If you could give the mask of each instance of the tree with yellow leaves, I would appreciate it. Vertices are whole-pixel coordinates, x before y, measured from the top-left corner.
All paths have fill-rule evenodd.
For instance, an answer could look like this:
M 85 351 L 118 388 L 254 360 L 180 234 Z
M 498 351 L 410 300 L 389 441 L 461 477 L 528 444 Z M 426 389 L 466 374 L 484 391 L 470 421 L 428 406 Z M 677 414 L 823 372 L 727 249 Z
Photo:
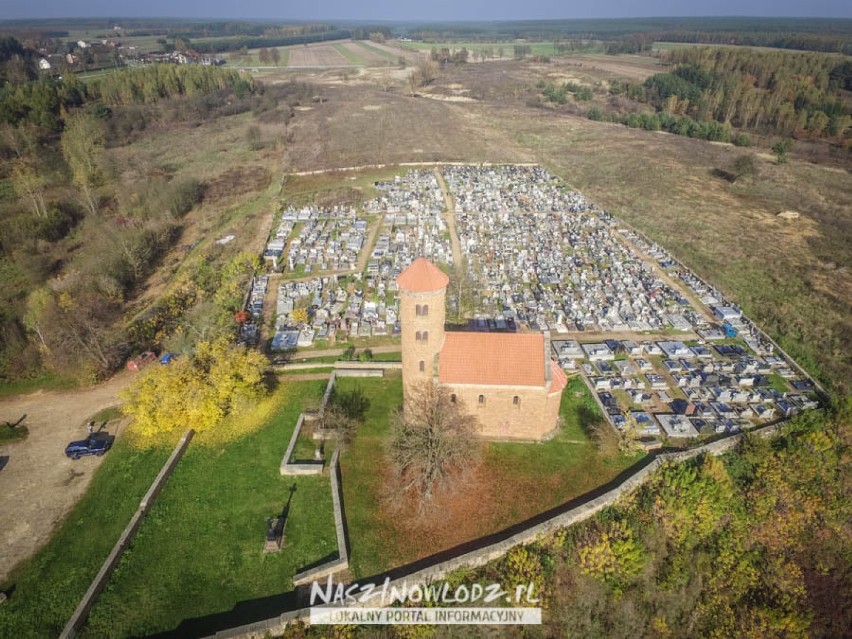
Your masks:
M 264 394 L 262 375 L 267 362 L 259 352 L 236 346 L 222 338 L 212 342 L 199 342 L 194 355 L 179 358 L 168 366 L 152 366 L 123 394 L 125 414 L 134 417 L 134 431 L 144 439 L 152 439 L 179 429 L 191 428 L 200 431 L 211 429 L 227 416 L 246 408 Z

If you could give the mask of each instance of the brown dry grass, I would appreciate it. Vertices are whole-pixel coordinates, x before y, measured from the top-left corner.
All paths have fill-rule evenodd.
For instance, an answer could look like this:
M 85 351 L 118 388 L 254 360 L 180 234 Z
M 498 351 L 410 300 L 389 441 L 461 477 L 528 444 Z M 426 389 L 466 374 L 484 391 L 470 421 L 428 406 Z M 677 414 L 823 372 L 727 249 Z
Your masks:
M 350 62 L 331 44 L 318 44 L 314 45 L 300 46 L 290 48 L 289 52 L 288 67 L 292 68 L 305 67 L 317 67 L 332 66 L 336 67 L 347 66 L 356 66 Z
M 137 294 L 129 308 L 131 317 L 159 298 L 176 280 L 182 268 L 197 251 L 188 254 L 186 247 L 200 240 L 198 250 L 203 250 L 224 235 L 233 234 L 237 238 L 224 253 L 228 254 L 240 250 L 260 251 L 271 221 L 271 203 L 281 170 L 281 144 L 287 130 L 284 122 L 265 117 L 263 124 L 248 113 L 224 117 L 195 126 L 177 124 L 150 129 L 138 142 L 109 150 L 111 163 L 120 168 L 120 178 L 130 183 L 149 175 L 169 174 L 173 180 L 198 179 L 204 187 L 204 200 L 183 218 L 181 234 L 174 246 L 162 256 L 159 267 Z M 250 126 L 258 126 L 264 146 L 261 150 L 251 150 L 245 134 Z

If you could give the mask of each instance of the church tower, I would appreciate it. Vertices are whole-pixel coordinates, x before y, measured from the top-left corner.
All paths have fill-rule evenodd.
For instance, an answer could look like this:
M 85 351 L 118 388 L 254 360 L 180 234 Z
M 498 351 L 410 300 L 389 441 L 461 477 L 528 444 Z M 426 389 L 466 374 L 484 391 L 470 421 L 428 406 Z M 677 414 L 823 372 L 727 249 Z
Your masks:
M 400 289 L 400 311 L 402 346 L 402 359 L 403 381 L 406 396 L 408 387 L 413 383 L 426 379 L 433 380 L 437 375 L 436 361 L 444 342 L 444 332 L 446 289 L 449 282 L 448 276 L 426 259 L 420 256 L 396 278 Z

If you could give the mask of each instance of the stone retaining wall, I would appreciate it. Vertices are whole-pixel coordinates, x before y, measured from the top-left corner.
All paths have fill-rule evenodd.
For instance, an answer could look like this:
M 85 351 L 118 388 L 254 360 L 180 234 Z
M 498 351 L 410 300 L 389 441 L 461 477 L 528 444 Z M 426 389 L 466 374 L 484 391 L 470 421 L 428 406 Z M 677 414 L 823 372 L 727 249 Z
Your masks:
M 583 521 L 640 487 L 663 464 L 670 461 L 684 461 L 703 454 L 719 455 L 733 449 L 744 435 L 738 434 L 687 451 L 657 454 L 652 462 L 639 469 L 616 487 L 571 509 L 538 524 L 533 525 L 505 539 L 404 575 L 390 582 L 389 587 L 401 588 L 404 583 L 410 588 L 415 585 L 424 585 L 461 568 L 473 568 L 480 567 L 503 556 L 514 547 L 531 543 L 551 532 Z M 310 608 L 302 608 L 250 624 L 217 632 L 211 636 L 217 639 L 255 639 L 283 633 L 287 625 L 295 621 L 309 619 Z M 777 434 L 784 419 L 748 432 L 763 437 L 769 437 Z M 304 584 L 317 577 L 299 582 Z
M 324 578 L 331 574 L 348 569 L 349 563 L 349 558 L 342 504 L 342 488 L 339 473 L 339 448 L 334 451 L 331 463 L 330 472 L 331 486 L 338 552 L 338 558 L 296 574 L 293 579 L 294 585 L 301 585 Z
M 105 587 L 114 569 L 126 548 L 131 544 L 145 516 L 184 453 L 195 432 L 191 429 L 185 433 L 156 477 L 141 501 L 136 511 L 105 561 L 60 635 L 60 639 L 69 639 L 75 636 L 84 623 L 92 607 Z

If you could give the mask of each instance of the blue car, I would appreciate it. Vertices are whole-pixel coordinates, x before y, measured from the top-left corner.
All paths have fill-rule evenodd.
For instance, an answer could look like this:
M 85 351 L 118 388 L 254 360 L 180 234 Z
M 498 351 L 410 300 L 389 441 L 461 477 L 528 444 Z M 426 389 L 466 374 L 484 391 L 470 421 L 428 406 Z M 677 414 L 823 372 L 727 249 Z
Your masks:
M 112 439 L 108 438 L 90 436 L 86 440 L 73 441 L 67 445 L 65 452 L 66 456 L 75 460 L 88 455 L 102 456 L 111 447 Z

